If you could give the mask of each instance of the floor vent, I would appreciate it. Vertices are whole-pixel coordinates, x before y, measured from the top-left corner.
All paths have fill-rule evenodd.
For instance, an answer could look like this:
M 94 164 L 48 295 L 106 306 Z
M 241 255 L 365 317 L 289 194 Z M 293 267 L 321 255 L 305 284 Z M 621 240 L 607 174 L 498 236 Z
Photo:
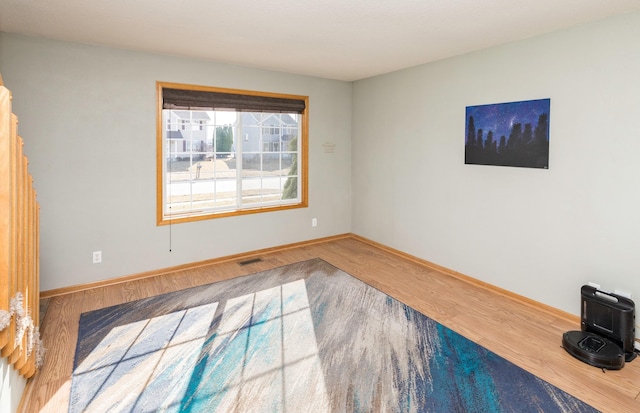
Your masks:
M 258 262 L 260 262 L 263 260 L 260 258 L 252 258 L 254 259 L 249 259 L 244 261 L 240 261 L 239 264 L 240 265 L 242 266 Z

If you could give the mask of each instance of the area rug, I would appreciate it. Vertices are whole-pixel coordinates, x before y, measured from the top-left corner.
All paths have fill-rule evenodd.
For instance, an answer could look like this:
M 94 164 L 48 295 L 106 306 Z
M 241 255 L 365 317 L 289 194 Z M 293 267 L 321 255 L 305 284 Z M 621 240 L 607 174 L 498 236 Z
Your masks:
M 199 287 L 179 291 L 82 314 L 75 357 L 69 412 L 477 412 L 595 412 L 590 406 L 414 310 L 318 258 L 250 275 Z

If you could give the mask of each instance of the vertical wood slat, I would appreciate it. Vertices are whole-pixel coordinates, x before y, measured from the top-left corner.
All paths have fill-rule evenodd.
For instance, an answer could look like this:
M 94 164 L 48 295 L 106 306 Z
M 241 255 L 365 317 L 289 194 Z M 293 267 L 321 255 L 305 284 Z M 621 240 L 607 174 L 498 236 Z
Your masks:
M 30 299 L 29 276 L 29 253 L 28 242 L 32 228 L 29 222 L 29 217 L 31 213 L 32 203 L 31 197 L 32 193 L 31 188 L 31 178 L 28 172 L 28 159 L 23 154 L 22 159 L 22 206 L 19 211 L 21 211 L 19 233 L 22 237 L 19 249 L 20 252 L 21 270 L 19 274 L 19 289 L 23 294 L 23 310 L 25 314 L 31 314 L 29 306 Z M 15 352 L 15 359 L 14 366 L 18 371 L 27 363 L 27 338 L 28 332 L 25 332 Z
M 35 283 L 34 277 L 35 273 L 35 267 L 33 264 L 33 241 L 35 228 L 33 224 L 33 219 L 35 207 L 35 192 L 33 188 L 33 178 L 29 173 L 28 178 L 28 204 L 26 222 L 28 230 L 27 233 L 26 246 L 27 270 L 25 280 L 25 306 L 28 310 L 29 314 L 33 317 L 35 316 L 35 305 L 33 298 L 36 294 L 33 287 Z M 23 348 L 23 353 L 20 364 L 15 366 L 21 373 L 29 370 L 28 367 L 31 358 L 28 352 L 30 343 L 28 334 L 25 334 Z M 28 169 L 28 161 L 27 163 L 27 171 Z
M 39 329 L 39 206 L 37 202 L 32 178 L 28 170 L 28 160 L 23 151 L 23 141 L 17 134 L 17 118 L 11 111 L 11 92 L 4 87 L 0 75 L 0 209 L 7 212 L 0 215 L 0 310 L 11 314 L 10 326 L 0 331 L 0 352 L 21 375 L 28 378 L 34 375 L 41 360 L 36 360 L 40 352 Z M 12 308 L 12 301 L 18 294 L 22 295 L 22 309 Z M 22 336 L 16 343 L 18 319 L 26 322 L 21 329 Z
M 40 316 L 39 293 L 40 290 L 39 279 L 39 205 L 35 200 L 36 198 L 34 190 L 33 195 L 30 199 L 34 202 L 35 206 L 32 210 L 32 221 L 33 231 L 30 231 L 31 238 L 30 259 L 33 270 L 31 276 L 30 285 L 32 289 L 30 308 L 32 312 L 35 325 L 39 325 Z M 33 354 L 28 357 L 28 363 L 20 370 L 20 374 L 28 378 L 33 376 L 36 371 L 36 358 L 37 354 Z M 33 353 L 37 352 L 34 348 Z
M 38 269 L 39 253 L 37 250 L 37 243 L 39 224 L 38 218 L 39 210 L 36 200 L 36 195 L 33 184 L 33 178 L 30 178 L 31 183 L 30 188 L 31 193 L 29 198 L 32 205 L 29 209 L 30 215 L 29 220 L 31 228 L 29 232 L 29 263 L 31 267 L 29 273 L 29 282 L 28 284 L 30 288 L 29 295 L 30 298 L 28 307 L 30 308 L 35 324 L 39 324 L 34 320 L 39 320 L 39 284 Z M 36 369 L 35 356 L 28 355 L 27 362 L 20 370 L 20 374 L 26 377 L 32 377 Z
M 32 248 L 31 244 L 33 227 L 32 223 L 32 219 L 34 204 L 33 178 L 27 172 L 25 178 L 26 186 L 25 190 L 26 194 L 25 200 L 26 204 L 24 220 L 25 228 L 26 229 L 24 243 L 24 275 L 23 279 L 24 305 L 25 310 L 32 314 L 32 277 L 33 269 L 31 261 L 32 252 Z M 20 360 L 14 364 L 15 368 L 21 372 L 27 369 L 29 358 L 28 350 L 29 343 L 28 332 L 25 332 L 22 341 Z M 25 172 L 28 171 L 28 160 L 25 156 Z
M 2 80 L 0 75 L 0 210 L 5 211 L 11 211 L 11 191 L 10 182 L 11 170 L 10 163 L 11 145 L 10 141 L 11 131 L 11 108 L 10 95 L 7 89 L 1 87 Z M 10 273 L 10 242 L 11 234 L 9 213 L 0 213 L 0 310 L 8 312 L 10 299 L 9 287 L 10 281 L 8 274 Z M 9 341 L 9 329 L 0 331 L 0 349 L 3 349 Z
M 11 242 L 9 254 L 10 254 L 9 283 L 9 295 L 12 299 L 19 291 L 19 285 L 21 272 L 20 261 L 20 249 L 21 231 L 19 230 L 20 224 L 22 200 L 22 192 L 21 188 L 22 174 L 22 145 L 17 136 L 17 120 L 12 113 L 11 130 L 11 156 L 12 160 L 11 165 L 11 194 L 12 202 L 9 210 L 10 220 Z M 9 341 L 3 349 L 2 356 L 9 358 L 11 364 L 15 363 L 15 351 L 17 347 L 15 343 L 16 332 L 17 328 L 16 323 L 17 319 L 14 314 L 9 327 Z
M 17 117 L 9 111 L 10 124 L 9 131 L 9 165 L 10 169 L 7 184 L 9 188 L 9 206 L 7 210 L 9 218 L 9 224 L 7 228 L 9 232 L 9 243 L 6 252 L 9 265 L 7 274 L 4 276 L 8 278 L 8 290 L 7 292 L 9 299 L 13 298 L 18 291 L 18 286 L 19 262 L 18 258 L 19 250 L 18 246 L 19 240 L 19 214 L 20 200 L 19 200 L 21 172 L 21 162 L 19 162 L 22 145 L 18 143 L 17 132 Z M 14 315 L 8 328 L 7 342 L 3 347 L 1 355 L 9 358 L 10 363 L 14 363 L 11 358 L 15 348 L 16 317 Z M 10 93 L 9 100 L 6 109 L 11 111 Z M 5 250 L 3 249 L 1 254 L 5 255 Z

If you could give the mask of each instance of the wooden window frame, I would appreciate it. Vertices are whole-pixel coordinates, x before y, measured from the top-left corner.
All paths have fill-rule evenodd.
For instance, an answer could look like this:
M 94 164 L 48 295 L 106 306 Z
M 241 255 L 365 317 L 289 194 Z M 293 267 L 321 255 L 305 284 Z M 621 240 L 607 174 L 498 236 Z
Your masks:
M 278 211 L 308 207 L 308 123 L 309 114 L 308 96 L 225 88 L 224 88 L 156 81 L 156 104 L 157 108 L 156 131 L 156 192 L 157 226 L 228 217 L 259 213 Z M 201 213 L 190 215 L 182 215 L 178 217 L 164 216 L 164 196 L 165 186 L 163 176 L 165 172 L 165 155 L 163 151 L 163 126 L 162 118 L 163 104 L 163 89 L 178 89 L 188 91 L 194 91 L 220 93 L 238 95 L 245 97 L 261 97 L 300 100 L 304 100 L 304 108 L 300 113 L 300 137 L 299 148 L 300 174 L 298 178 L 298 190 L 300 194 L 300 202 L 292 204 L 269 206 L 258 206 L 254 208 L 247 208 L 224 211 L 213 211 L 209 213 Z

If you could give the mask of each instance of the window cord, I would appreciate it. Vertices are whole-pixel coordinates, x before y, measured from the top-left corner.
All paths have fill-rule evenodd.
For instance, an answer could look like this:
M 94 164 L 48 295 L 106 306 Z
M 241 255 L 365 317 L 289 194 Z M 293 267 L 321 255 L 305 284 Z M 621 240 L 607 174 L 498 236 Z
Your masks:
M 168 139 L 169 149 L 169 178 L 168 193 L 169 217 L 169 252 L 172 252 L 172 215 L 171 211 L 172 207 L 170 200 L 171 200 L 171 187 L 172 165 L 172 148 L 171 141 L 172 140 Z

